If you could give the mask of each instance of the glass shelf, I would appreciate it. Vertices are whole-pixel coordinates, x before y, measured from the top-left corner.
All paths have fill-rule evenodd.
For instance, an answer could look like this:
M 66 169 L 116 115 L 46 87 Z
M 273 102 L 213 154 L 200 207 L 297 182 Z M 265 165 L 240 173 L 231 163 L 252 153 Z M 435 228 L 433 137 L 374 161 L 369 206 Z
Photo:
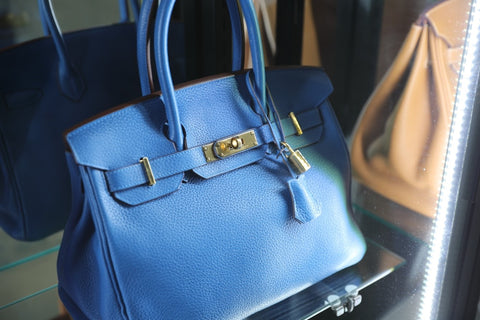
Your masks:
M 51 252 L 53 253 L 43 255 L 37 258 L 8 269 L 4 270 L 0 273 L 0 283 L 2 283 L 2 290 L 0 290 L 0 311 L 16 303 L 24 300 L 29 297 L 42 292 L 46 289 L 55 286 L 57 282 L 56 269 L 56 264 L 57 252 Z
M 251 316 L 247 319 L 308 319 L 336 305 L 354 292 L 358 292 L 385 277 L 404 264 L 405 260 L 371 240 L 367 240 L 367 251 L 365 257 L 356 265 L 341 271 L 317 284 L 277 304 Z M 41 314 L 43 319 L 51 319 L 58 315 L 58 303 L 55 262 L 57 257 L 57 250 L 49 253 L 42 254 L 0 272 L 0 281 L 4 290 L 0 289 L 0 319 L 29 318 L 33 309 Z M 17 285 L 24 282 L 29 285 L 25 287 Z
M 62 232 L 58 232 L 41 240 L 30 242 L 16 240 L 12 238 L 0 229 L 0 273 L 17 265 L 25 263 L 31 260 L 34 260 L 42 256 L 58 251 L 62 236 Z
M 322 312 L 332 308 L 351 295 L 360 291 L 385 277 L 400 267 L 405 263 L 404 259 L 376 243 L 367 239 L 367 251 L 363 259 L 357 264 L 341 271 L 310 287 L 293 296 L 282 301 L 249 317 L 250 320 L 259 319 L 309 319 Z M 364 299 L 368 299 L 367 295 Z
M 410 236 L 426 244 L 430 241 L 430 232 L 432 225 L 432 219 L 411 210 L 389 200 L 354 180 L 352 184 L 352 198 L 354 205 L 354 209 L 386 224 L 400 232 L 403 232 Z
M 58 306 L 56 262 L 62 231 L 41 240 L 32 242 L 18 241 L 7 235 L 4 231 L 0 230 L 0 319 L 52 319 L 59 314 Z
M 50 320 L 59 318 L 58 293 L 57 295 L 56 285 L 54 285 L 22 299 L 21 301 L 17 301 L 7 307 L 0 309 L 0 319 L 27 319 L 46 320 Z

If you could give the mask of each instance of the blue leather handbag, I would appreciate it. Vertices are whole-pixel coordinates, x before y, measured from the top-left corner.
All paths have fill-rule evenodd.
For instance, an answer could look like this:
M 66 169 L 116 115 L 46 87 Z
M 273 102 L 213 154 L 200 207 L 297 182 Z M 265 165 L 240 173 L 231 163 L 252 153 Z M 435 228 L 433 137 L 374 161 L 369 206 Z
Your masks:
M 46 34 L 52 35 L 0 50 L 0 226 L 11 236 L 20 240 L 34 240 L 39 239 L 63 228 L 71 207 L 68 171 L 64 156 L 63 132 L 75 124 L 104 110 L 137 97 L 141 95 L 136 54 L 136 31 L 134 23 L 124 23 L 61 34 L 55 20 L 50 0 L 39 0 L 39 7 Z M 122 20 L 128 20 L 125 0 L 120 0 Z M 182 37 L 180 31 L 172 30 L 174 37 Z M 174 52 L 178 58 L 183 52 Z M 135 10 L 135 0 L 132 6 Z
M 322 69 L 307 67 L 294 67 L 265 70 L 257 21 L 251 0 L 240 0 L 248 31 L 254 69 L 211 77 L 173 87 L 168 62 L 166 31 L 175 0 L 162 0 L 159 5 L 154 40 L 157 71 L 162 92 L 153 93 L 102 115 L 69 131 L 66 138 L 70 150 L 67 155 L 75 195 L 74 210 L 66 226 L 58 260 L 59 295 L 74 319 L 237 319 L 246 317 L 291 295 L 360 260 L 365 252 L 365 242 L 351 216 L 350 195 L 351 176 L 347 149 L 339 126 L 327 99 L 332 91 L 331 83 Z

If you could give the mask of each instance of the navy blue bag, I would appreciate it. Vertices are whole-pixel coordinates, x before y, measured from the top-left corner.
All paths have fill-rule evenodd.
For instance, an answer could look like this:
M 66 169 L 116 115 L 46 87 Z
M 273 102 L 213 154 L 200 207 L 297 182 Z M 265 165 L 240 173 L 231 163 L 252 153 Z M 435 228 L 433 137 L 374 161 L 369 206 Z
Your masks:
M 74 32 L 62 35 L 55 20 L 49 0 L 39 0 L 41 15 L 46 31 L 52 37 L 45 37 L 0 50 L 0 149 L 0 226 L 13 237 L 20 240 L 34 240 L 39 239 L 63 228 L 70 210 L 70 194 L 68 173 L 64 157 L 63 131 L 82 120 L 108 108 L 139 96 L 141 92 L 139 81 L 124 82 L 123 78 L 138 79 L 138 72 L 135 47 L 136 42 L 135 25 L 131 23 L 124 23 Z
M 237 319 L 246 317 L 291 295 L 360 260 L 365 252 L 365 241 L 351 216 L 350 193 L 351 174 L 347 149 L 339 126 L 327 99 L 333 90 L 329 80 L 322 69 L 305 67 L 279 68 L 265 71 L 258 26 L 251 0 L 239 0 L 246 22 L 253 59 L 253 69 L 211 77 L 173 87 L 168 63 L 167 44 L 168 24 L 175 0 L 162 0 L 159 5 L 154 40 L 157 71 L 162 92 L 153 93 L 102 115 L 69 131 L 65 136 L 70 150 L 67 154 L 75 194 L 74 210 L 66 226 L 58 259 L 59 295 L 74 319 Z
M 0 226 L 11 236 L 20 240 L 37 240 L 63 228 L 71 207 L 71 196 L 69 178 L 64 155 L 63 132 L 71 126 L 104 110 L 140 96 L 141 92 L 136 55 L 136 29 L 134 23 L 122 23 L 63 34 L 59 30 L 49 0 L 39 0 L 39 8 L 46 35 L 52 35 L 0 50 Z M 120 0 L 122 21 L 128 21 L 128 10 L 124 0 Z M 181 26 L 175 25 L 172 38 L 183 39 Z M 180 45 L 173 53 L 177 60 L 183 56 Z M 134 12 L 138 15 L 136 1 L 131 1 Z M 177 64 L 175 68 L 181 79 L 181 66 Z

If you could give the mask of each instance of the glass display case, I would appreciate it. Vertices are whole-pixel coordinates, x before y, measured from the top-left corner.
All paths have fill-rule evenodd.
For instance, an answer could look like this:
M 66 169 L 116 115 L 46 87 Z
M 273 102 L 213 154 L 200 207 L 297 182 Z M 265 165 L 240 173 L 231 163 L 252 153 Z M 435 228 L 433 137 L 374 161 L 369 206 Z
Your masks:
M 249 319 L 327 319 L 339 317 L 346 319 L 474 319 L 478 314 L 480 291 L 480 217 L 478 213 L 480 160 L 480 140 L 478 82 L 480 71 L 480 0 L 408 1 L 379 0 L 338 1 L 329 0 L 255 0 L 265 46 L 265 59 L 270 66 L 296 64 L 322 66 L 332 80 L 334 91 L 330 99 L 349 147 L 352 166 L 352 183 L 351 196 L 354 216 L 367 242 L 367 253 L 361 261 L 268 308 L 250 316 Z M 34 242 L 16 241 L 0 230 L 0 319 L 50 319 L 67 317 L 57 295 L 56 259 L 62 237 L 62 231 Z M 37 14 L 37 1 L 5 1 L 0 4 L 0 46 L 5 47 L 42 35 L 40 18 Z M 58 10 L 65 13 L 63 22 L 67 30 L 115 22 L 117 18 L 116 1 L 101 0 L 81 7 L 97 13 L 86 20 L 67 18 L 78 17 L 76 10 L 60 5 Z M 205 7 L 217 20 L 192 20 L 197 5 L 184 0 L 184 17 L 189 17 L 192 30 L 203 24 L 204 37 L 208 30 L 216 30 L 217 42 L 229 41 L 230 30 L 217 30 L 225 11 L 224 0 L 205 1 Z M 228 70 L 231 52 L 214 49 L 213 53 L 200 50 L 189 61 L 192 78 Z M 188 47 L 197 43 L 187 32 Z

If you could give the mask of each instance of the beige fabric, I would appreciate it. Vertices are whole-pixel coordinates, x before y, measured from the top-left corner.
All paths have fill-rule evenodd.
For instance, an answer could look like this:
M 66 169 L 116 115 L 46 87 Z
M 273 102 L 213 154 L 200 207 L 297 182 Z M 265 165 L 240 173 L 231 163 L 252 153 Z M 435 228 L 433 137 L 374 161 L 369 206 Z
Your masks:
M 451 0 L 442 2 L 423 14 L 411 28 L 394 62 L 367 102 L 354 130 L 351 151 L 353 173 L 360 182 L 384 196 L 408 208 L 430 217 L 434 216 L 443 170 L 445 154 L 455 95 L 469 8 L 469 0 Z

